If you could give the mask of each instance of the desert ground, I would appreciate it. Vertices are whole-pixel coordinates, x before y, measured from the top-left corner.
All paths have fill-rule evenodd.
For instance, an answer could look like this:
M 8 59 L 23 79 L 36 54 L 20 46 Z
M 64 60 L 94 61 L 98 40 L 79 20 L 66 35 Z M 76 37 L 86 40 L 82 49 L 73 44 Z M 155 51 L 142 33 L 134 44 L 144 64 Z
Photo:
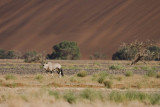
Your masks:
M 64 77 L 59 78 L 58 74 L 54 73 L 55 75 L 47 74 L 40 63 L 26 63 L 22 60 L 6 60 L 1 59 L 0 62 L 0 106 L 9 107 L 26 107 L 30 106 L 35 107 L 35 106 L 46 107 L 54 106 L 55 107 L 79 107 L 84 106 L 91 107 L 102 107 L 106 106 L 111 107 L 136 107 L 156 107 L 160 106 L 160 69 L 160 62 L 156 61 L 150 61 L 145 64 L 141 62 L 131 66 L 129 61 L 111 61 L 107 60 L 103 61 L 97 60 L 77 60 L 73 61 L 69 60 L 50 60 L 52 63 L 57 62 L 61 64 L 64 72 Z

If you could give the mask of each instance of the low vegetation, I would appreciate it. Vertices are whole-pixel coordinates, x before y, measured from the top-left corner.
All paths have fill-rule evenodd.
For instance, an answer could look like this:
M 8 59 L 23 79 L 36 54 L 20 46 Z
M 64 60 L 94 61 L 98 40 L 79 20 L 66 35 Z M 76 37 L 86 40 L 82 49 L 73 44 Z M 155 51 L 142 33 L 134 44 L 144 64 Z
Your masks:
M 5 79 L 8 80 L 15 80 L 16 78 L 16 76 L 12 74 L 7 74 L 6 76 L 5 74 Z
M 65 92 L 64 98 L 66 101 L 70 103 L 70 104 L 75 103 L 77 98 L 73 92 L 67 92 L 66 94 Z
M 146 74 L 148 77 L 155 77 L 156 76 L 156 72 L 154 71 L 147 71 Z
M 113 82 L 111 80 L 108 80 L 104 81 L 104 86 L 108 88 L 112 88 L 112 86 Z
M 112 65 L 108 67 L 110 68 L 108 69 L 113 70 L 123 70 L 125 68 L 121 65 Z
M 129 77 L 133 75 L 133 72 L 131 71 L 126 71 L 125 74 L 125 76 Z
M 77 73 L 77 76 L 80 77 L 84 77 L 88 75 L 87 71 L 81 71 Z
M 160 73 L 159 71 L 156 75 L 156 78 L 160 78 Z
M 146 104 L 157 105 L 155 104 L 160 105 L 160 94 L 153 94 L 155 93 L 151 94 L 141 92 L 131 91 L 123 92 L 121 93 L 117 91 L 112 91 L 109 95 L 109 100 L 113 101 L 114 102 L 120 103 L 121 102 L 136 101 L 142 102 Z
M 41 81 L 43 79 L 43 75 L 39 74 L 35 76 L 35 79 L 39 81 Z
M 71 69 L 71 72 L 75 70 L 70 68 L 67 66 L 82 68 L 87 66 L 88 68 L 93 66 L 98 68 L 99 71 L 94 70 L 93 74 L 89 71 L 81 69 L 78 73 L 77 71 L 73 72 L 76 74 L 70 75 L 65 72 L 65 76 L 61 78 L 58 77 L 58 74 L 54 74 L 54 76 L 48 75 L 44 72 L 33 74 L 25 74 L 21 75 L 17 74 L 5 74 L 0 75 L 0 106 L 6 103 L 17 107 L 15 103 L 19 102 L 23 105 L 31 105 L 34 101 L 34 103 L 46 106 L 52 106 L 56 104 L 54 103 L 60 104 L 64 103 L 65 104 L 60 106 L 68 105 L 66 106 L 74 106 L 77 104 L 82 104 L 81 107 L 84 104 L 89 104 L 93 105 L 99 102 L 99 104 L 104 105 L 109 103 L 121 105 L 131 104 L 137 102 L 146 106 L 151 105 L 160 106 L 160 96 L 158 90 L 160 87 L 160 82 L 159 63 L 155 62 L 151 62 L 145 67 L 141 62 L 135 66 L 130 66 L 129 62 L 125 62 L 118 61 L 115 63 L 114 61 L 108 62 L 103 61 L 103 62 L 98 61 L 94 62 L 90 62 L 86 64 L 82 64 L 79 60 L 78 63 L 67 61 L 62 63 L 67 69 L 64 68 L 63 70 Z M 1 70 L 5 69 L 10 70 L 17 69 L 23 71 L 23 70 L 27 72 L 31 69 L 35 70 L 39 69 L 42 71 L 39 67 L 40 64 L 36 64 L 32 63 L 32 64 L 25 63 L 21 64 L 14 63 L 10 63 L 3 62 L 0 67 Z M 141 72 L 140 75 L 135 72 Z M 111 91 L 116 90 L 118 91 Z

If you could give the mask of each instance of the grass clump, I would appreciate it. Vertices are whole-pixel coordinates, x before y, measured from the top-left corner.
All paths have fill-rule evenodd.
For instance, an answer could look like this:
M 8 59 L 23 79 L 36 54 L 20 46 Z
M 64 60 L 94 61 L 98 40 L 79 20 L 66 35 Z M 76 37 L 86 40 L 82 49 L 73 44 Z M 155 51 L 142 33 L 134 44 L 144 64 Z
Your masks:
M 95 74 L 93 75 L 92 80 L 94 80 L 101 84 L 103 83 L 108 75 L 108 73 L 106 72 L 101 72 L 97 74 Z
M 148 99 L 148 95 L 142 92 L 131 91 L 123 92 L 112 91 L 109 95 L 109 100 L 116 102 L 120 103 L 119 102 L 131 101 L 135 101 L 135 100 L 143 102 L 144 101 Z
M 6 80 L 15 80 L 16 78 L 16 76 L 12 74 L 7 74 L 5 77 Z
M 92 101 L 96 99 L 97 97 L 98 99 L 97 93 L 94 91 L 89 89 L 85 89 L 85 90 L 81 92 L 80 97 L 84 99 L 86 99 Z
M 104 86 L 108 88 L 112 88 L 113 82 L 109 80 L 105 80 L 107 81 L 104 81 Z
M 17 83 L 8 83 L 4 85 L 4 86 L 12 88 L 15 88 L 17 85 Z
M 73 93 L 74 92 L 69 92 L 64 95 L 64 99 L 69 103 L 71 103 L 69 104 L 75 103 L 77 98 L 76 97 Z
M 124 78 L 122 76 L 118 76 L 113 79 L 115 79 L 119 81 L 120 81 Z
M 148 71 L 146 74 L 146 76 L 151 77 L 155 77 L 156 76 L 156 72 L 154 71 Z
M 126 78 L 127 77 L 133 76 L 133 72 L 131 71 L 126 71 L 125 74 Z
M 160 78 L 160 73 L 159 71 L 156 75 L 156 78 Z
M 39 74 L 35 76 L 35 79 L 39 81 L 41 81 L 43 78 L 43 76 Z
M 77 73 L 77 76 L 80 77 L 86 77 L 88 75 L 87 71 L 81 71 Z
M 109 70 L 123 70 L 125 68 L 121 65 L 111 65 L 110 67 L 109 65 Z
M 117 91 L 113 91 L 108 95 L 108 99 L 111 101 L 116 102 L 120 103 L 118 102 L 123 102 L 125 100 L 125 96 L 121 93 Z
M 148 100 L 149 98 L 149 103 L 153 105 L 160 105 L 160 94 L 151 94 L 147 97 L 149 97 Z
M 156 67 L 144 66 L 142 66 L 141 69 L 147 71 L 155 71 L 156 69 Z
M 59 99 L 60 98 L 60 94 L 56 91 L 48 90 L 48 94 L 51 96 L 54 96 L 55 99 Z
M 131 91 L 123 92 L 113 91 L 109 94 L 108 98 L 111 102 L 112 101 L 119 103 L 121 102 L 134 101 L 138 101 L 142 102 L 146 104 L 159 105 L 160 105 L 160 94 L 156 94 L 150 93 L 151 94 L 141 92 Z

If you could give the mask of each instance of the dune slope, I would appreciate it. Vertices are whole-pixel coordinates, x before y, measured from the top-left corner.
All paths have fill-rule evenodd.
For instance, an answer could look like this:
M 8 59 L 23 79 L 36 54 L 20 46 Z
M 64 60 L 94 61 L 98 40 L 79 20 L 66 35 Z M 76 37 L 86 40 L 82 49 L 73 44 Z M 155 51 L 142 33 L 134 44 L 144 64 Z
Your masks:
M 152 39 L 158 41 L 160 40 L 160 5 L 160 1 L 156 0 L 0 0 L 0 48 L 24 51 L 32 50 L 43 51 L 48 52 L 46 53 L 52 52 L 52 46 L 64 40 L 76 41 L 80 47 L 82 59 L 87 59 L 89 55 L 95 52 L 99 51 L 107 54 L 108 58 L 111 58 L 112 54 L 118 49 L 119 45 L 123 42 L 130 42 L 134 40 L 141 40 Z

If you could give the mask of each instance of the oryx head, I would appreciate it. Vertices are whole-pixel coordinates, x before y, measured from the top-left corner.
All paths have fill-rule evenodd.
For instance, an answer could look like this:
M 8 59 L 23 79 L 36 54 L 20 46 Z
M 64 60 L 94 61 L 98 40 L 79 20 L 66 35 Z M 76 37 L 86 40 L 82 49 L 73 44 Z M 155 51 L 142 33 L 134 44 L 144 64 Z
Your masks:
M 46 58 L 43 58 L 42 56 L 41 64 L 43 67 L 47 65 L 47 63 Z

